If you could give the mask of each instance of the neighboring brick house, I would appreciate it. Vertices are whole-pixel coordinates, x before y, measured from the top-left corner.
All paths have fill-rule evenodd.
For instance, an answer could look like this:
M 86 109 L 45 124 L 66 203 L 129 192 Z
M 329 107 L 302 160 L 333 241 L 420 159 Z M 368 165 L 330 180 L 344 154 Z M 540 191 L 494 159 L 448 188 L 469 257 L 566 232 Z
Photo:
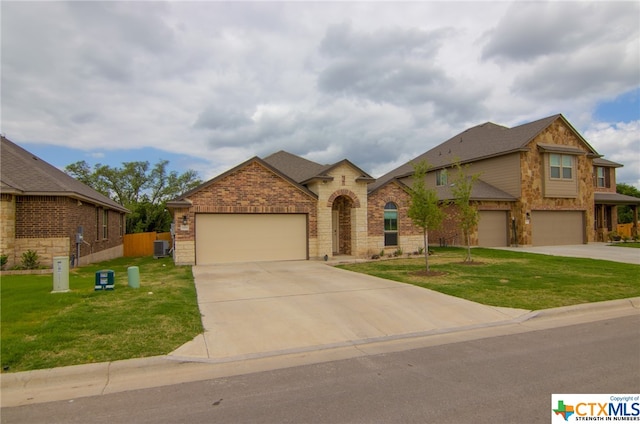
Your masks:
M 75 264 L 85 264 L 122 256 L 126 209 L 120 205 L 20 147 L 3 136 L 1 140 L 0 221 L 1 230 L 0 253 L 8 256 L 7 268 L 20 264 L 22 253 L 31 250 L 38 254 L 42 265 L 52 265 L 52 258 L 56 256 L 68 256 L 74 259 Z M 83 241 L 76 244 L 76 235 L 81 226 L 83 233 Z
M 432 167 L 426 178 L 427 187 L 435 188 L 447 212 L 443 228 L 429 234 L 432 243 L 463 244 L 463 239 L 458 228 L 455 207 L 447 204 L 451 197 L 450 185 L 455 162 L 467 167 L 467 173 L 480 175 L 471 195 L 479 210 L 479 224 L 471 236 L 472 244 L 485 246 L 573 244 L 600 240 L 615 222 L 617 205 L 630 204 L 636 212 L 640 199 L 615 194 L 615 168 L 621 165 L 603 159 L 561 114 L 550 117 L 512 128 L 487 123 L 468 129 L 376 180 L 347 160 L 331 165 L 322 165 L 282 151 L 262 159 L 255 157 L 168 203 L 175 221 L 174 260 L 179 264 L 200 264 L 281 259 L 302 259 L 349 255 L 362 257 L 399 248 L 406 252 L 413 252 L 423 246 L 422 232 L 407 216 L 414 162 L 425 160 Z

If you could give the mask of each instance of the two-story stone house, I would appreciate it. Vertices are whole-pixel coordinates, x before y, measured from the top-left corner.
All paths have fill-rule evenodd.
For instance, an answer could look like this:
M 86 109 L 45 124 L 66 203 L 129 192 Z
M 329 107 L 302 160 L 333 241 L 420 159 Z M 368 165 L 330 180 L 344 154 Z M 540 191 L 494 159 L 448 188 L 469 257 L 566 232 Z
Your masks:
M 472 237 L 472 244 L 482 246 L 574 244 L 600 240 L 615 224 L 617 204 L 639 205 L 640 200 L 615 193 L 615 168 L 621 165 L 603 159 L 561 114 L 539 120 L 512 128 L 486 123 L 466 130 L 376 180 L 348 160 L 329 165 L 322 165 L 286 152 L 279 152 L 263 159 L 255 157 L 168 203 L 174 215 L 175 228 L 174 255 L 176 263 L 183 264 L 319 258 L 341 255 L 364 257 L 386 250 L 416 251 L 422 244 L 422 233 L 407 216 L 414 162 L 426 161 L 431 167 L 425 184 L 436 189 L 448 213 L 443 228 L 430 237 L 432 241 L 459 245 L 463 242 L 456 224 L 456 209 L 446 203 L 451 198 L 450 183 L 455 162 L 464 165 L 468 173 L 480 175 L 472 194 L 472 200 L 479 208 L 479 224 Z

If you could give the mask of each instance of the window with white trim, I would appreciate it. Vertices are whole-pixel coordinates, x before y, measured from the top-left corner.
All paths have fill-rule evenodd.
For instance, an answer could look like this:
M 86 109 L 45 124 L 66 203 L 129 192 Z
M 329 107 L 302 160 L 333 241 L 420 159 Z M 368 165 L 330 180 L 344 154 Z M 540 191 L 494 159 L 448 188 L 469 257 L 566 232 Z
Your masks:
M 103 209 L 102 231 L 103 240 L 104 239 L 108 239 L 108 209 Z
M 398 209 L 396 204 L 392 202 L 387 202 L 384 208 L 384 246 L 398 246 Z
M 605 168 L 603 167 L 596 167 L 596 181 L 597 187 L 606 187 L 607 185 L 606 186 Z
M 549 176 L 553 179 L 573 179 L 574 156 L 570 155 L 567 155 L 551 153 L 549 157 L 550 172 Z

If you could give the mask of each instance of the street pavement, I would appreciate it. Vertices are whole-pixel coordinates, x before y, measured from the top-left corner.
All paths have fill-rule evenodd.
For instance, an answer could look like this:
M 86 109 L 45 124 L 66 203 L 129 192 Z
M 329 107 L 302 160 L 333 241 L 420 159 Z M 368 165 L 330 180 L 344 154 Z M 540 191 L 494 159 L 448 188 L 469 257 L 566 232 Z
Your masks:
M 205 333 L 166 356 L 94 364 L 0 375 L 1 406 L 5 407 L 67 399 L 257 372 L 448 343 L 530 331 L 637 314 L 640 310 L 640 298 L 621 300 L 541 311 L 530 311 L 486 306 L 424 289 L 337 269 L 320 262 L 296 261 L 245 264 L 229 266 L 194 267 L 194 274 Z M 592 256 L 604 247 L 584 252 Z M 625 251 L 638 249 L 610 248 Z
M 564 422 L 563 418 L 553 414 L 552 393 L 640 393 L 639 365 L 640 339 L 638 335 L 640 315 L 568 326 L 381 354 L 270 371 L 104 395 L 2 409 L 2 423 L 96 424 L 133 423 L 140 424 L 209 423 L 425 423 L 452 424 L 537 423 Z M 575 415 L 569 422 L 577 422 Z

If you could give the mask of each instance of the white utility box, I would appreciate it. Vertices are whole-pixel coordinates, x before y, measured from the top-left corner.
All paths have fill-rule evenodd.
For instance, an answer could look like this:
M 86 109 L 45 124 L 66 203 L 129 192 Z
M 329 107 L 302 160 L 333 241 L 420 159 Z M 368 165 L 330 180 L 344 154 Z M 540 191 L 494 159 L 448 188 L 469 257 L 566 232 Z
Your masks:
M 69 288 L 69 256 L 59 256 L 53 258 L 53 289 L 52 293 L 61 293 L 70 291 Z

